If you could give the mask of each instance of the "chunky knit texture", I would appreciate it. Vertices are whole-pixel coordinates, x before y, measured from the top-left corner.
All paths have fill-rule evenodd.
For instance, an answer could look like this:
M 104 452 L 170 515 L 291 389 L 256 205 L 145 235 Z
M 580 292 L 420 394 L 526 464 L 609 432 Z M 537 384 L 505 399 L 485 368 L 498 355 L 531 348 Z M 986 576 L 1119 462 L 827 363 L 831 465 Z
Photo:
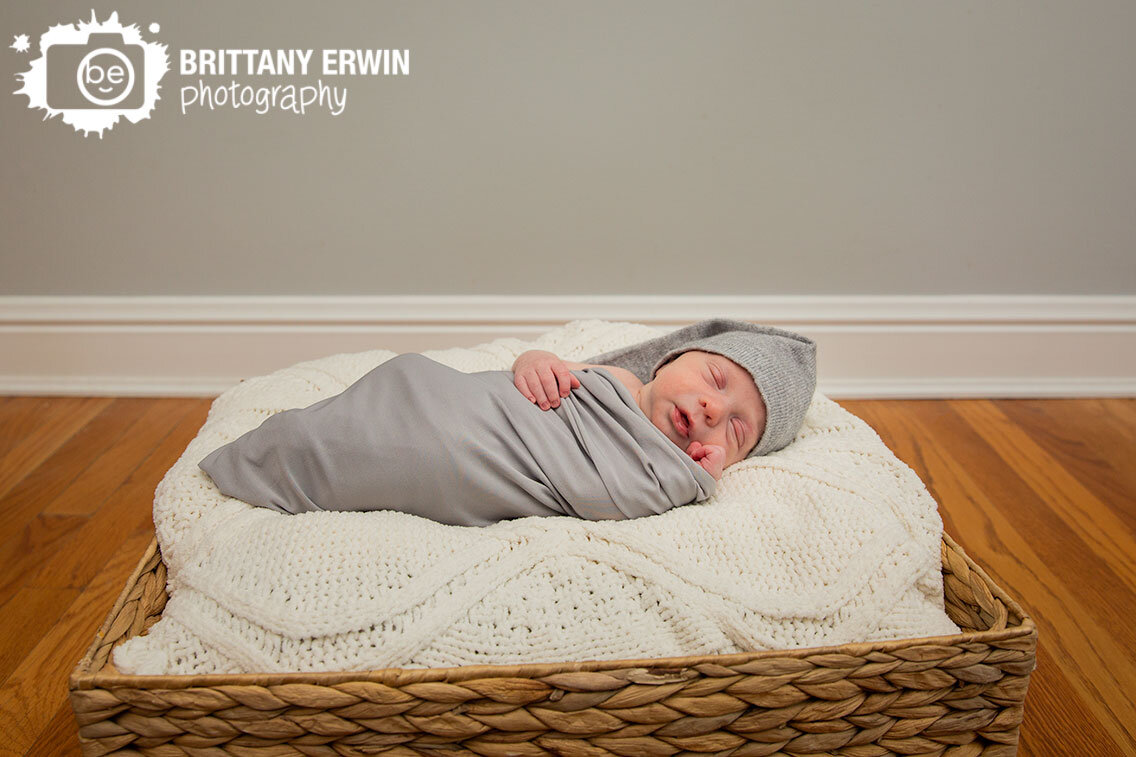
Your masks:
M 158 537 L 169 572 L 169 600 L 161 620 L 147 633 L 116 648 L 113 661 L 126 674 L 179 674 L 347 670 L 661 657 L 792 648 L 959 632 L 944 613 L 939 551 L 941 524 L 934 501 L 916 475 L 893 455 L 866 424 L 817 392 L 795 443 L 771 455 L 747 459 L 727 469 L 714 498 L 654 516 L 624 521 L 583 521 L 568 517 L 517 519 L 482 528 L 445 525 L 401 512 L 277 514 L 222 496 L 196 462 L 277 412 L 335 395 L 394 352 L 376 351 L 325 357 L 240 383 L 215 400 L 205 425 L 158 487 L 153 508 Z M 572 361 L 661 335 L 665 331 L 635 324 L 573 320 L 532 342 L 504 338 L 474 348 L 427 351 L 427 356 L 462 371 L 507 369 L 525 349 L 546 349 Z

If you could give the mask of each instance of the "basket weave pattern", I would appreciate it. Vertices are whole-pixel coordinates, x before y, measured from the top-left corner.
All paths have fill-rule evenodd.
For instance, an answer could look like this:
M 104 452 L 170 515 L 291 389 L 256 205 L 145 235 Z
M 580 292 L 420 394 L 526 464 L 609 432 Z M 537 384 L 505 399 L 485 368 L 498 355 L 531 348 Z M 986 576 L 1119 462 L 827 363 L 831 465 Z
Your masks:
M 952 636 L 790 651 L 660 659 L 271 675 L 127 676 L 108 668 L 109 653 L 117 643 L 147 630 L 159 618 L 166 602 L 166 572 L 153 542 L 69 682 L 84 755 L 128 754 L 166 757 L 227 755 L 321 757 L 380 754 L 389 757 L 432 755 L 623 757 L 689 755 L 839 755 L 850 757 L 923 754 L 950 757 L 1015 755 L 1029 676 L 1035 665 L 1037 627 L 945 533 L 942 562 L 947 613 L 965 632 Z

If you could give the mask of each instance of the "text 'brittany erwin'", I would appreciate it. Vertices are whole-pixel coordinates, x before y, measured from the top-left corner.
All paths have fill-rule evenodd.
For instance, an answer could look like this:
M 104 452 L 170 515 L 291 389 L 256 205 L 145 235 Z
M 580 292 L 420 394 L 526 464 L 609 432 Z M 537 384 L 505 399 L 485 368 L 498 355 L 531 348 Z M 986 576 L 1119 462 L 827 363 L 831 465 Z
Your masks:
M 217 76 L 232 75 L 267 76 L 288 75 L 307 75 L 315 51 L 311 49 L 180 49 L 180 71 L 182 75 Z M 410 75 L 410 51 L 385 49 L 323 49 L 319 59 L 321 66 L 320 74 L 326 76 L 348 75 Z

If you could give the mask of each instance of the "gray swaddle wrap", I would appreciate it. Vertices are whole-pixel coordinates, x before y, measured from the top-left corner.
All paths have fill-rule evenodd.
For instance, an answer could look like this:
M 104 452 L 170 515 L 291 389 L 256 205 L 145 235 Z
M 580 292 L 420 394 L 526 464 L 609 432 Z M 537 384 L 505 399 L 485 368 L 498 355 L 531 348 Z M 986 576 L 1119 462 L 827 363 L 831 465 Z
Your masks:
M 396 510 L 455 525 L 482 526 L 517 517 L 567 515 L 591 520 L 624 519 L 651 515 L 712 496 L 717 481 L 647 419 L 626 387 L 603 368 L 572 371 L 582 383 L 553 410 L 543 411 L 520 393 L 509 370 L 462 373 L 416 353 L 407 353 L 380 364 L 341 393 L 305 408 L 279 412 L 245 435 L 211 453 L 199 463 L 224 493 L 252 504 L 291 513 L 319 510 Z

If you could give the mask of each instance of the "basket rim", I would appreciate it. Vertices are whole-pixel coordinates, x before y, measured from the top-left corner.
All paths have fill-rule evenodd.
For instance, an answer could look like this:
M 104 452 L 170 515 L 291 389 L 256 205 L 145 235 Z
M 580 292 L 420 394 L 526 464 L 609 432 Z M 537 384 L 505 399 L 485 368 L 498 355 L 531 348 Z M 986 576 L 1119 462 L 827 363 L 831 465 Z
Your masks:
M 98 675 L 98 671 L 89 670 L 100 641 L 105 638 L 111 626 L 122 609 L 148 562 L 159 549 L 155 534 L 124 585 L 111 609 L 95 634 L 86 651 L 73 670 L 69 678 L 69 689 L 86 688 L 75 685 L 77 677 L 87 677 Z
M 1036 624 L 944 530 L 941 540 L 951 551 L 956 552 L 1010 611 L 1006 629 L 999 630 L 970 631 L 954 634 L 781 650 L 766 650 L 731 654 L 511 664 L 506 665 L 486 664 L 422 668 L 389 668 L 361 671 L 259 673 L 190 675 L 136 675 L 89 670 L 95 653 L 143 572 L 143 568 L 159 549 L 156 538 L 150 543 L 95 637 L 69 677 L 69 690 L 87 690 L 99 688 L 180 689 L 225 686 L 304 684 L 324 686 L 350 682 L 384 683 L 397 686 L 421 682 L 454 682 L 479 678 L 535 678 L 565 673 L 636 669 L 647 671 L 705 666 L 735 666 L 758 660 L 774 658 L 804 658 L 834 655 L 863 657 L 873 652 L 887 653 L 896 650 L 932 646 L 951 646 L 974 643 L 991 643 L 1038 635 Z

